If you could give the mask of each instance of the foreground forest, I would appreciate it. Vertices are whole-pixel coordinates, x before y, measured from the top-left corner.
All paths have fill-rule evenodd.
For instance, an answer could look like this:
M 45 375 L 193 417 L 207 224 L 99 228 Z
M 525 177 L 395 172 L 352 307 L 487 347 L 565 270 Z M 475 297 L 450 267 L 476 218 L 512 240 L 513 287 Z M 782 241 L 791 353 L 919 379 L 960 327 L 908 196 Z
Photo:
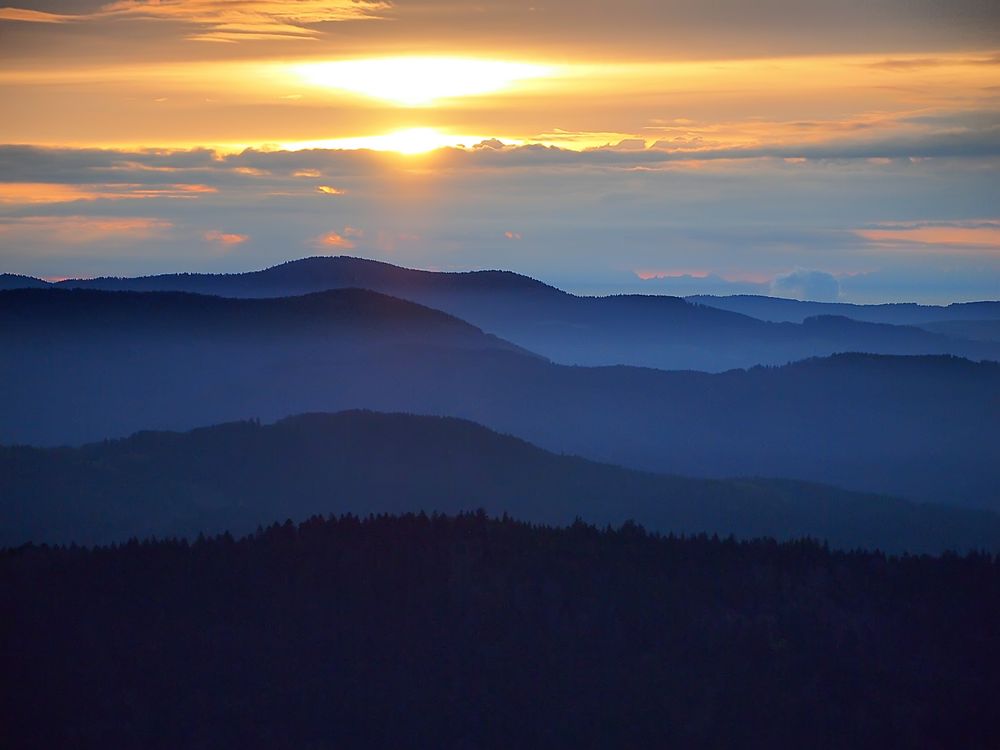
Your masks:
M 579 523 L 567 528 L 541 527 L 481 515 L 342 518 L 272 526 L 238 541 L 227 535 L 191 542 L 166 540 L 92 549 L 27 546 L 0 555 L 0 601 L 4 601 L 1 704 L 4 747 L 488 748 L 537 747 L 857 747 L 987 748 L 1000 736 L 1000 703 L 995 682 L 1000 666 L 1000 560 L 988 555 L 890 558 L 874 552 L 834 552 L 807 540 L 787 543 L 654 536 L 631 524 L 605 531 Z

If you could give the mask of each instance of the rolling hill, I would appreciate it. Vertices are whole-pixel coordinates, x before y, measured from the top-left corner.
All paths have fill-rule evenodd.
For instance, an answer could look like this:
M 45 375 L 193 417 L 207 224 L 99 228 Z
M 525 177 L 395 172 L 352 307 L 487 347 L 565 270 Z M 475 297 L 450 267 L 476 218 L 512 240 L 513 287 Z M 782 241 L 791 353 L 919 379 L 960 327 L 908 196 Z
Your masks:
M 756 476 L 786 477 L 940 503 L 1000 509 L 1000 447 L 995 438 L 1000 416 L 1000 365 L 945 357 L 894 357 L 854 354 L 809 360 L 777 368 L 756 368 L 713 374 L 624 367 L 572 367 L 553 364 L 439 312 L 366 291 L 333 292 L 293 299 L 226 299 L 171 293 L 116 293 L 76 290 L 24 290 L 0 294 L 0 443 L 77 444 L 152 429 L 180 430 L 254 417 L 270 421 L 298 413 L 362 408 L 465 418 L 527 440 L 543 448 L 643 470 L 705 477 Z
M 565 526 L 578 517 L 589 523 L 618 526 L 631 519 L 654 531 L 787 539 L 807 536 L 827 541 L 835 547 L 917 552 L 977 549 L 1000 551 L 1000 516 L 988 512 L 926 505 L 799 482 L 760 479 L 712 480 L 650 474 L 552 453 L 463 420 L 368 412 L 292 416 L 269 426 L 245 421 L 182 433 L 142 432 L 125 439 L 69 448 L 0 447 L 0 546 L 29 542 L 105 544 L 133 538 L 186 536 L 227 531 L 240 536 L 279 518 L 300 521 L 313 515 L 425 512 L 457 513 L 482 508 L 495 517 L 505 514 L 532 522 Z
M 123 291 L 178 291 L 243 298 L 283 297 L 352 287 L 368 289 L 438 309 L 560 363 L 593 366 L 622 364 L 670 369 L 717 371 L 760 364 L 781 364 L 809 357 L 851 351 L 899 355 L 948 354 L 974 359 L 1000 360 L 1000 342 L 976 341 L 910 326 L 867 323 L 846 317 L 856 306 L 816 307 L 814 315 L 803 315 L 795 322 L 768 322 L 738 311 L 718 309 L 716 303 L 698 304 L 677 297 L 632 295 L 578 297 L 524 276 L 502 271 L 455 273 L 419 271 L 354 257 L 312 257 L 247 274 L 179 274 L 132 278 L 104 278 L 60 281 L 59 287 Z

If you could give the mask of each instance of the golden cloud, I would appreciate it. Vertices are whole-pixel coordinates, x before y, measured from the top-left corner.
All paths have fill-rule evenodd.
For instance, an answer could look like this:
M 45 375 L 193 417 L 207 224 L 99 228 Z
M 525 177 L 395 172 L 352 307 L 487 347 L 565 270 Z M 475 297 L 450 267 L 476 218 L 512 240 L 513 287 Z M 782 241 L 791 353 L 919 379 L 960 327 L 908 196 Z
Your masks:
M 61 203 L 75 201 L 116 200 L 133 200 L 162 198 L 173 199 L 193 198 L 203 194 L 210 194 L 218 192 L 216 187 L 200 184 L 187 184 L 149 185 L 129 183 L 95 184 L 80 185 L 53 183 L 0 183 L 0 204 L 13 204 L 17 205 Z
M 315 244 L 328 248 L 347 249 L 353 249 L 356 245 L 351 239 L 335 231 L 331 231 L 315 239 Z
M 225 246 L 232 246 L 242 244 L 248 240 L 249 236 L 245 234 L 229 233 L 223 232 L 219 230 L 211 230 L 203 233 L 203 240 Z

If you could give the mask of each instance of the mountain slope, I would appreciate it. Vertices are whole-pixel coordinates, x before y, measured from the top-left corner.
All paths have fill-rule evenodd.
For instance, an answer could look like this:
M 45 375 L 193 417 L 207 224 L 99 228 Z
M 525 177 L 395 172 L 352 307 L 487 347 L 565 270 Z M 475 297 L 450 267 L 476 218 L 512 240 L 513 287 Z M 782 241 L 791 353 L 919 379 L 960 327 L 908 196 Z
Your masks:
M 948 320 L 922 324 L 921 327 L 929 331 L 946 335 L 955 338 L 963 338 L 971 340 L 1000 342 L 1000 318 L 989 320 Z
M 181 292 L 108 292 L 92 290 L 52 288 L 11 290 L 0 293 L 0 317 L 9 327 L 7 333 L 28 340 L 37 335 L 73 336 L 97 333 L 110 336 L 182 333 L 185 338 L 215 336 L 355 335 L 358 331 L 416 341 L 516 351 L 522 350 L 448 314 L 373 291 L 358 289 L 341 289 L 288 298 L 234 299 Z
M 17 274 L 4 273 L 0 273 L 0 290 L 15 289 L 38 288 L 49 288 L 51 284 L 41 279 Z
M 836 315 L 862 322 L 917 326 L 944 321 L 1000 320 L 1000 302 L 990 301 L 951 304 L 941 306 L 910 303 L 898 303 L 865 305 L 845 303 L 807 301 L 754 295 L 734 295 L 728 296 L 695 295 L 684 298 L 697 304 L 746 315 L 765 321 L 801 323 L 807 318 L 823 315 Z
M 374 261 L 350 257 L 312 257 L 249 273 L 212 275 L 180 274 L 135 278 L 105 278 L 63 281 L 58 286 L 108 290 L 183 291 L 232 297 L 280 297 L 348 287 L 365 288 L 439 309 L 563 364 L 598 365 L 625 364 L 662 368 L 717 371 L 760 364 L 782 364 L 803 358 L 847 351 L 893 354 L 950 354 L 975 359 L 1000 360 L 1000 343 L 968 340 L 916 328 L 884 325 L 876 327 L 831 317 L 822 326 L 803 324 L 808 316 L 803 316 L 795 323 L 771 323 L 735 312 L 665 296 L 620 295 L 605 297 L 577 297 L 519 274 L 497 271 L 446 273 L 411 270 Z M 818 306 L 815 314 L 828 315 L 832 310 Z
M 784 366 L 712 374 L 623 367 L 588 368 L 554 365 L 437 312 L 360 291 L 309 300 L 226 300 L 189 296 L 30 291 L 0 293 L 0 442 L 50 445 L 124 436 L 141 429 L 181 429 L 254 417 L 270 421 L 297 413 L 361 408 L 463 417 L 556 451 L 646 470 L 700 476 L 781 476 L 936 502 L 1000 508 L 1000 446 L 995 439 L 1000 417 L 1000 365 L 942 357 L 837 356 Z M 338 312 L 340 323 L 330 326 L 322 315 L 287 315 L 286 307 L 353 298 L 357 309 Z M 122 324 L 108 325 L 108 310 L 121 310 L 129 309 Z M 385 306 L 406 313 L 402 321 L 385 317 Z M 26 295 L 35 306 L 14 304 L 9 295 Z
M 786 538 L 810 536 L 843 548 L 878 548 L 892 551 L 939 552 L 945 549 L 1000 549 L 1000 517 L 988 512 L 915 504 L 882 496 L 853 493 L 819 485 L 775 480 L 700 480 L 643 473 L 543 451 L 527 443 L 461 420 L 359 412 L 296 416 L 269 426 L 243 422 L 179 433 L 139 433 L 125 440 L 92 444 L 73 449 L 0 448 L 0 546 L 34 542 L 108 543 L 134 537 L 188 535 L 226 531 L 241 535 L 273 520 L 330 514 L 432 511 L 452 513 L 483 508 L 492 515 L 507 514 L 536 523 L 569 524 L 578 516 L 589 523 L 619 525 L 630 518 L 655 531 Z

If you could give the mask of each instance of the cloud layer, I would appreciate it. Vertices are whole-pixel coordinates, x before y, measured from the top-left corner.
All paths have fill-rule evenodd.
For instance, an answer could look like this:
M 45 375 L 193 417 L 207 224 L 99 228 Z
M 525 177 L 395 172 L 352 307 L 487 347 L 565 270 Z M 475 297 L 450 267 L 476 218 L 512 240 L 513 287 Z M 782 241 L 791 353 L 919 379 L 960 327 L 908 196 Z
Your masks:
M 5 270 L 47 276 L 247 269 L 316 253 L 352 253 L 411 266 L 442 269 L 509 268 L 582 292 L 721 293 L 770 293 L 816 299 L 940 301 L 1000 297 L 1000 221 L 992 197 L 1000 156 L 788 159 L 777 157 L 692 159 L 661 151 L 569 151 L 539 147 L 482 148 L 446 149 L 416 158 L 378 152 L 325 150 L 221 153 L 206 151 L 1 148 L 0 252 Z M 336 186 L 337 195 L 319 188 Z

